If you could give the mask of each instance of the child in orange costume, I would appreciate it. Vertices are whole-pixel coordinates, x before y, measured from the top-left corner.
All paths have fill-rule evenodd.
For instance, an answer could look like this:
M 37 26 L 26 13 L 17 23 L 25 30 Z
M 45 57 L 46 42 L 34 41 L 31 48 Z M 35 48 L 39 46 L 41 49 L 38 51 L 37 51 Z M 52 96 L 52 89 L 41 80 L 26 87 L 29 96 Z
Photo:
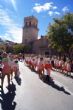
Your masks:
M 19 72 L 19 70 L 18 57 L 16 56 L 14 56 L 13 63 L 13 67 L 12 68 L 15 75 L 16 77 Z
M 38 65 L 38 69 L 39 77 L 41 78 L 44 73 L 44 65 L 43 58 L 41 57 L 39 62 Z
M 52 67 L 50 61 L 46 61 L 45 64 L 45 68 L 48 76 L 50 77 L 50 75 Z
M 4 66 L 2 72 L 3 76 L 2 77 L 2 86 L 3 88 L 4 79 L 7 74 L 8 84 L 9 86 L 10 84 L 10 77 L 11 71 L 11 67 L 8 63 L 8 58 L 7 53 L 3 53 L 3 62 Z
M 67 75 L 70 75 L 71 77 L 71 61 L 67 61 L 66 67 Z

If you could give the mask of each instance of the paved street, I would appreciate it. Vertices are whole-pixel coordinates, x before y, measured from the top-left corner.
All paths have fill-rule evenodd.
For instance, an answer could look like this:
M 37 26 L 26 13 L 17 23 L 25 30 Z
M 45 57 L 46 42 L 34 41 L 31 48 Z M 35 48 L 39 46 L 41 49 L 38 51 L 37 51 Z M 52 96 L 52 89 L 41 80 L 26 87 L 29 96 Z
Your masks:
M 3 96 L 1 96 L 1 100 L 4 99 L 2 100 L 6 101 L 6 102 L 1 101 L 0 106 L 0 110 L 8 110 L 6 109 L 4 107 L 6 103 L 11 104 L 9 105 L 13 108 L 9 109 L 10 110 L 73 110 L 73 79 L 65 76 L 57 72 L 53 72 L 53 70 L 51 75 L 54 81 L 54 83 L 52 83 L 48 84 L 39 79 L 38 75 L 34 72 L 31 71 L 28 67 L 23 64 L 25 63 L 20 62 L 19 65 L 20 65 L 21 81 L 21 85 L 18 85 L 15 80 L 14 78 L 13 81 L 16 86 L 16 92 L 11 94 L 11 96 L 8 93 L 7 95 L 6 82 L 4 86 L 4 91 L 5 95 Z M 6 99 L 6 97 L 9 97 L 9 99 L 8 98 Z M 9 100 L 11 98 L 11 101 Z M 9 101 L 8 103 L 7 101 Z

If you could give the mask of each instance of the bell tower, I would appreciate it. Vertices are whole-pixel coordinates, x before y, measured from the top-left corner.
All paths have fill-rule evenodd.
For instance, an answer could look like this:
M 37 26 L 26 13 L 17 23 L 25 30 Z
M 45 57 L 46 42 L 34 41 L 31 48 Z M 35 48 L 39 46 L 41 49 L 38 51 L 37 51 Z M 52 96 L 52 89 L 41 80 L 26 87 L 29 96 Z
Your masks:
M 22 41 L 23 44 L 29 44 L 31 42 L 35 41 L 38 37 L 38 26 L 37 28 L 38 24 L 38 20 L 33 16 L 28 16 L 30 17 L 25 17 L 24 20 L 23 32 Z

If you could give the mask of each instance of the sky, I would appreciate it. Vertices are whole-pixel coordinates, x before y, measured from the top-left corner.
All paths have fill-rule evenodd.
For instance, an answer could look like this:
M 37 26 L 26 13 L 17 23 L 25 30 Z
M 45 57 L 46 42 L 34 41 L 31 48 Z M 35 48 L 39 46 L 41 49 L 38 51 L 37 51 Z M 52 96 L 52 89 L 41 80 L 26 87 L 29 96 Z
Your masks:
M 73 13 L 73 0 L 0 0 L 0 38 L 2 38 L 4 40 L 9 40 L 15 42 L 20 43 L 22 42 L 22 38 L 23 28 L 22 30 L 24 23 L 24 17 L 28 16 L 32 16 L 32 15 L 36 17 L 38 20 L 38 29 L 39 27 L 38 37 L 40 37 L 42 35 L 46 35 L 47 33 L 47 29 L 49 24 L 53 22 L 53 18 L 61 17 L 62 16 L 66 13 L 69 12 Z

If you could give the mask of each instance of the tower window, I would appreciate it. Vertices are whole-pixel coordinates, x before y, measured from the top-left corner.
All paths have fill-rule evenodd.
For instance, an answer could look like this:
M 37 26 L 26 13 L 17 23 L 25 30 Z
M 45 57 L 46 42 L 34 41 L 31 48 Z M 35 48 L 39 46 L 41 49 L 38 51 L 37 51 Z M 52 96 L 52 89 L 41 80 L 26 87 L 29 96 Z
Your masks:
M 25 26 L 29 26 L 29 22 L 27 22 L 26 21 Z
M 27 22 L 26 21 L 25 26 L 27 26 Z
M 31 26 L 31 20 L 29 23 L 29 26 Z

